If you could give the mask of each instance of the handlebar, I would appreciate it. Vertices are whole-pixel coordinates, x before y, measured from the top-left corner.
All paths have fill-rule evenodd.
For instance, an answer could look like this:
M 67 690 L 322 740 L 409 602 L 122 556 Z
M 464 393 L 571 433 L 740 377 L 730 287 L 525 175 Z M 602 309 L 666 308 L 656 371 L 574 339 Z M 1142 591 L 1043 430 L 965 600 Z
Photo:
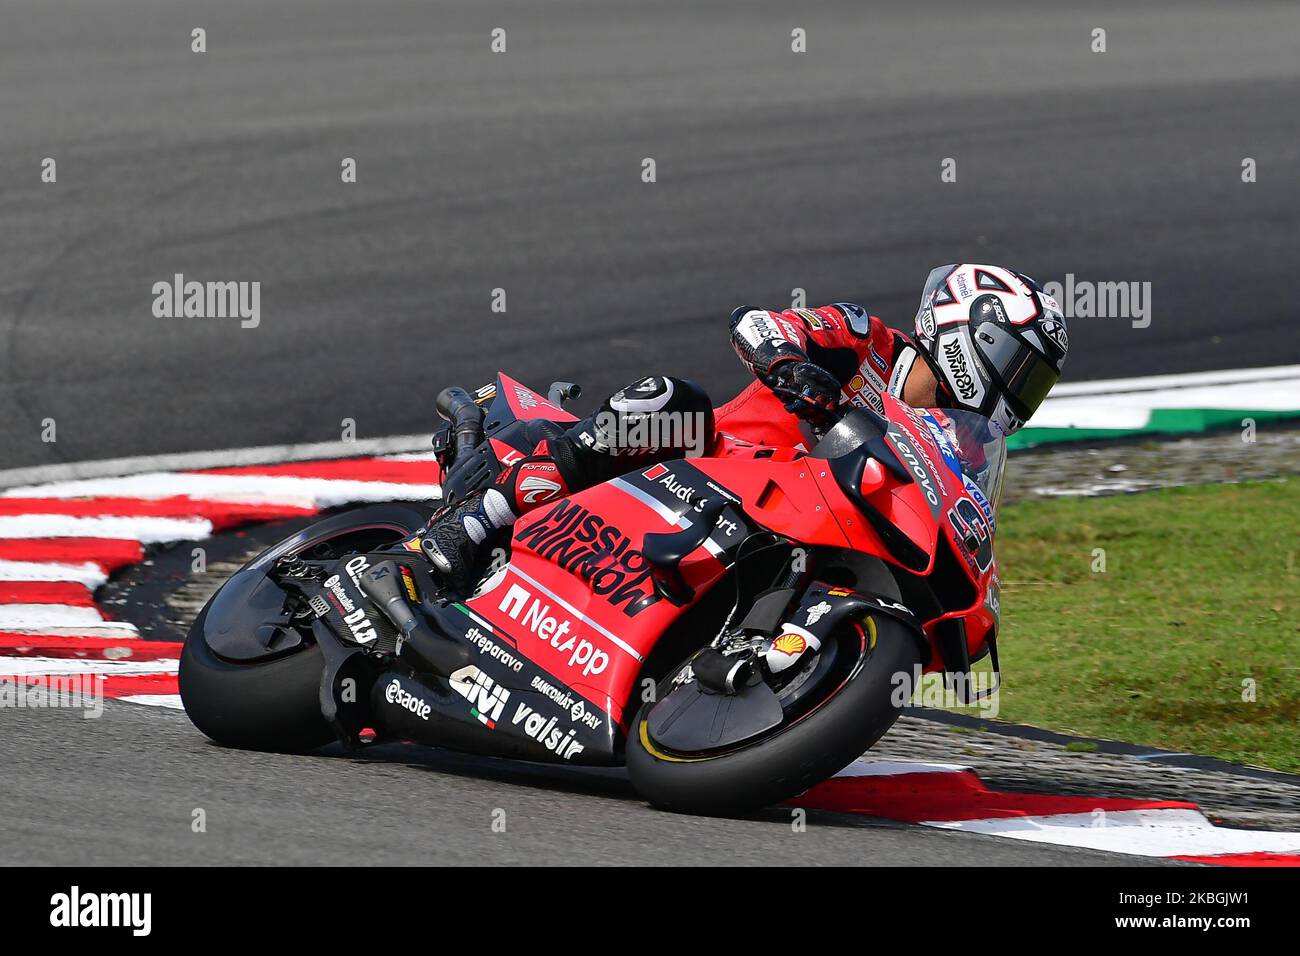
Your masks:
M 482 441 L 483 431 L 484 411 L 467 391 L 457 386 L 450 386 L 439 393 L 435 403 L 435 408 L 439 416 L 450 424 L 454 435 L 455 453 L 453 460 L 462 453 L 471 451 Z

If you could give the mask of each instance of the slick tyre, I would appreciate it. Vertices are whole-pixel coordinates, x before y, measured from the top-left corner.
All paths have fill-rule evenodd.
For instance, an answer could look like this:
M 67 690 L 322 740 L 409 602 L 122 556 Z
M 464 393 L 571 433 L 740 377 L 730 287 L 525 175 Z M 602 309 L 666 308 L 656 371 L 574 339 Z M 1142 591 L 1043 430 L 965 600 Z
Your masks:
M 320 713 L 319 690 L 325 660 L 319 646 L 309 641 L 284 655 L 254 660 L 228 660 L 215 651 L 205 636 L 209 617 L 218 606 L 219 590 L 209 601 L 191 626 L 180 657 L 178 683 L 184 709 L 195 727 L 218 744 L 237 748 L 278 752 L 300 752 L 317 748 L 334 740 L 334 733 Z M 393 504 L 367 507 L 334 515 L 307 527 L 258 556 L 237 574 L 263 574 L 249 567 L 267 557 L 293 553 L 311 557 L 377 548 L 417 532 L 433 511 L 417 504 Z
M 869 749 L 893 724 L 899 715 L 895 674 L 911 674 L 922 658 L 918 638 L 898 621 L 876 614 L 838 636 L 842 653 L 858 642 L 858 657 L 848 675 L 829 675 L 824 698 L 816 706 L 754 741 L 723 753 L 683 753 L 666 751 L 649 737 L 647 717 L 653 704 L 643 705 L 633 722 L 627 749 L 627 764 L 632 784 L 640 795 L 655 806 L 672 811 L 705 815 L 721 815 L 752 811 L 788 799 L 836 773 Z
M 199 616 L 181 654 L 179 676 L 180 693 L 187 714 L 197 729 L 219 744 L 235 748 L 279 752 L 298 752 L 315 749 L 332 741 L 335 735 L 320 713 L 319 690 L 324 663 L 320 648 L 314 644 L 281 658 L 264 662 L 233 663 L 216 656 L 201 635 L 207 609 Z

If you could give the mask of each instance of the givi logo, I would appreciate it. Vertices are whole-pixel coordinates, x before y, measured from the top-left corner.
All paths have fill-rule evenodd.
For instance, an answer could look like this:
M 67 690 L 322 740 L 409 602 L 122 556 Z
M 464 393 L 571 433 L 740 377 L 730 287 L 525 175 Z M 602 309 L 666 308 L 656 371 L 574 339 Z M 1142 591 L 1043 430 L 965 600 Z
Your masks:
M 516 584 L 511 586 L 499 605 L 499 609 L 504 612 L 513 620 L 520 622 L 540 639 L 548 642 L 554 648 L 563 652 L 570 652 L 568 667 L 581 667 L 584 677 L 602 673 L 609 664 L 609 656 L 587 640 L 579 638 L 574 634 L 572 622 L 552 615 L 550 606 L 521 586 Z
M 509 691 L 495 682 L 475 666 L 469 665 L 454 672 L 449 679 L 452 688 L 472 705 L 472 714 L 482 723 L 490 729 L 494 729 L 504 707 L 510 696 Z

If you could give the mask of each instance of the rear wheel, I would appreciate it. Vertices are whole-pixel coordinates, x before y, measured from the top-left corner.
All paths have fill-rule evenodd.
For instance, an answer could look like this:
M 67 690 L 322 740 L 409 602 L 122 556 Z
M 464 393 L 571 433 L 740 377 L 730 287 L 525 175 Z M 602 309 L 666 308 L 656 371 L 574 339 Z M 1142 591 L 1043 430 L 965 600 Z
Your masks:
M 899 622 L 885 615 L 872 615 L 841 629 L 778 694 L 784 714 L 781 724 L 767 733 L 724 752 L 675 752 L 660 745 L 650 735 L 648 716 L 654 704 L 645 704 L 634 719 L 627 747 L 627 764 L 634 788 L 651 803 L 668 810 L 702 814 L 721 814 L 752 810 L 788 799 L 845 767 L 883 736 L 899 716 L 902 701 L 897 700 L 895 674 L 909 674 L 921 661 L 920 645 L 914 635 Z M 672 679 L 686 668 L 684 663 L 660 687 L 660 698 L 672 689 Z
M 310 750 L 331 742 L 335 735 L 320 713 L 319 688 L 324 662 L 320 648 L 308 639 L 286 654 L 252 660 L 230 660 L 215 652 L 204 635 L 222 590 L 216 592 L 192 625 L 180 657 L 178 680 L 182 702 L 190 719 L 199 730 L 219 744 L 246 749 L 287 752 Z M 237 574 L 265 574 L 252 568 L 267 557 L 265 568 L 281 555 L 296 554 L 306 558 L 324 558 L 380 548 L 413 534 L 426 522 L 433 510 L 417 504 L 394 504 L 368 507 L 335 515 L 311 525 L 262 553 Z

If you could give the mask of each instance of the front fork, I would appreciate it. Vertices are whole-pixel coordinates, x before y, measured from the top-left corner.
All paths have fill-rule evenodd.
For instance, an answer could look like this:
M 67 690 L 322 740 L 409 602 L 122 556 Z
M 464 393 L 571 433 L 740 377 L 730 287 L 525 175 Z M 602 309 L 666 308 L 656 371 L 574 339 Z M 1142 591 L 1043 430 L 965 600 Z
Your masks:
M 787 561 L 770 588 L 756 597 L 743 620 L 733 627 L 733 622 L 741 604 L 740 599 L 733 607 L 714 642 L 693 660 L 689 674 L 715 693 L 734 694 L 761 681 L 771 683 L 808 653 L 815 653 L 821 646 L 820 637 L 791 623 L 789 607 L 805 590 L 813 579 L 815 570 L 814 554 L 801 546 L 794 546 Z

